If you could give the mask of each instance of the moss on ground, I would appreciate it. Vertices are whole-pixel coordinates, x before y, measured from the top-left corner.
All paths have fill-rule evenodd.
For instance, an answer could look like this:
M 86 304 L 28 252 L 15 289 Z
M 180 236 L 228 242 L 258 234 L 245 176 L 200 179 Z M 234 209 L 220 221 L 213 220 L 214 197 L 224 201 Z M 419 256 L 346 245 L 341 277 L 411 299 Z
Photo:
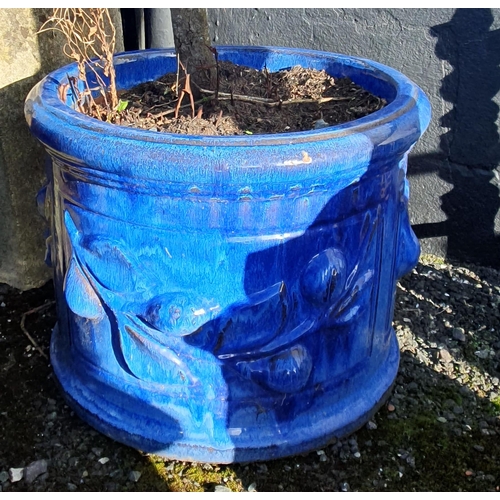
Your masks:
M 364 455 L 356 478 L 351 479 L 351 488 L 361 491 L 476 491 L 491 490 L 499 481 L 498 461 L 500 457 L 500 442 L 491 436 L 483 435 L 479 429 L 473 428 L 471 432 L 459 437 L 450 431 L 448 425 L 438 420 L 435 414 L 430 412 L 412 414 L 408 418 L 390 420 L 381 415 L 375 441 L 371 444 L 372 457 L 369 452 Z M 371 432 L 364 429 L 357 434 L 360 444 L 373 438 Z
M 422 254 L 419 260 L 421 264 L 427 265 L 431 264 L 432 265 L 443 265 L 446 263 L 444 258 L 439 256 L 428 254 Z
M 480 429 L 474 426 L 470 433 L 458 437 L 450 431 L 448 425 L 438 420 L 434 412 L 417 412 L 405 418 L 390 419 L 388 410 L 384 409 L 376 416 L 377 430 L 371 431 L 364 428 L 356 433 L 361 455 L 357 460 L 351 455 L 343 460 L 326 451 L 334 458 L 322 463 L 316 453 L 263 463 L 224 465 L 194 464 L 175 462 L 152 456 L 146 457 L 140 482 L 130 487 L 135 491 L 169 491 L 180 492 L 213 491 L 218 484 L 236 492 L 244 491 L 253 481 L 258 491 L 328 491 L 337 490 L 340 483 L 347 482 L 351 491 L 488 491 L 498 487 L 499 479 L 500 443 L 498 439 L 482 434 Z M 500 397 L 489 405 L 496 415 L 500 415 Z
M 377 425 L 377 430 L 369 430 L 365 427 L 355 433 L 360 453 L 357 459 L 351 452 L 343 455 L 332 446 L 323 448 L 328 458 L 322 462 L 317 452 L 264 463 L 221 465 L 198 464 L 170 461 L 154 456 L 145 456 L 141 480 L 130 488 L 136 491 L 214 491 L 217 485 L 225 486 L 232 491 L 245 491 L 253 482 L 258 491 L 335 491 L 346 482 L 349 490 L 360 491 L 492 491 L 500 489 L 500 477 L 498 465 L 500 461 L 500 441 L 497 436 L 485 434 L 479 422 L 489 414 L 493 420 L 500 417 L 500 397 L 491 400 L 474 395 L 475 414 L 482 416 L 471 422 L 470 431 L 457 436 L 450 422 L 440 420 L 439 403 L 448 400 L 462 406 L 464 402 L 459 385 L 453 386 L 443 379 L 439 384 L 426 390 L 426 397 L 437 403 L 422 411 L 423 406 L 416 405 L 400 417 L 385 407 L 373 418 Z
M 495 416 L 496 415 L 500 415 L 500 396 L 497 397 L 492 399 L 491 402 L 491 406 L 493 407 Z
M 169 461 L 153 455 L 145 457 L 144 467 L 141 472 L 141 478 L 139 482 L 131 488 L 135 491 L 161 491 L 184 492 L 193 492 L 214 491 L 216 486 L 224 486 L 235 492 L 243 491 L 241 480 L 237 476 L 236 472 L 229 466 Z

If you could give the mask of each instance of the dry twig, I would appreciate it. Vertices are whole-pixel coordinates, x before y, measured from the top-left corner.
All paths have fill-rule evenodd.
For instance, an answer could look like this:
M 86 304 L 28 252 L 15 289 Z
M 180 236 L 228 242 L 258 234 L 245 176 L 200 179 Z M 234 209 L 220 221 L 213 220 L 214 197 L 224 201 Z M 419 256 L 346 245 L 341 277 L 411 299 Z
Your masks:
M 211 97 L 201 99 L 192 103 L 187 104 L 179 106 L 179 102 L 178 105 L 178 109 L 177 111 L 183 109 L 190 107 L 192 108 L 193 105 L 197 105 L 203 103 L 207 101 L 207 99 L 212 99 L 213 97 L 214 96 L 209 96 Z M 177 109 L 171 109 L 155 114 L 154 113 L 154 118 L 158 118 L 170 115 L 176 113 L 176 110 Z
M 320 104 L 333 101 L 343 101 L 350 100 L 352 97 L 326 97 L 315 99 L 310 99 L 306 98 L 302 99 L 291 99 L 284 101 L 277 101 L 274 99 L 234 94 L 230 93 L 218 92 L 219 99 L 224 100 L 237 100 L 245 102 L 259 103 L 271 107 L 284 105 L 313 103 Z M 199 88 L 202 93 L 214 96 L 216 92 L 207 89 Z
M 25 321 L 27 316 L 34 313 L 39 312 L 55 304 L 55 301 L 50 301 L 42 305 L 34 308 L 24 313 L 23 313 L 20 324 L 21 329 L 33 346 L 44 358 L 48 360 L 48 356 L 46 355 L 38 344 L 31 335 L 30 335 L 25 326 Z
M 113 60 L 116 38 L 115 29 L 110 16 L 109 10 L 104 8 L 55 8 L 51 17 L 43 24 L 38 33 L 53 30 L 63 33 L 66 39 L 66 43 L 63 50 L 66 55 L 77 62 L 78 68 L 78 78 L 83 84 L 83 92 L 79 91 L 76 85 L 73 91 L 79 109 L 94 110 L 99 114 L 99 109 L 94 99 L 88 80 L 89 70 L 94 76 L 105 104 L 108 117 L 112 116 L 118 104 L 115 71 Z M 108 86 L 102 75 L 110 79 Z
M 177 119 L 179 110 L 183 99 L 185 94 L 188 94 L 190 98 L 190 103 L 192 111 L 192 118 L 196 117 L 195 116 L 195 104 L 193 95 L 190 84 L 191 76 L 186 70 L 186 68 L 179 58 L 178 61 L 182 68 L 185 74 L 185 81 L 184 86 L 178 99 L 177 106 L 176 104 L 174 117 Z

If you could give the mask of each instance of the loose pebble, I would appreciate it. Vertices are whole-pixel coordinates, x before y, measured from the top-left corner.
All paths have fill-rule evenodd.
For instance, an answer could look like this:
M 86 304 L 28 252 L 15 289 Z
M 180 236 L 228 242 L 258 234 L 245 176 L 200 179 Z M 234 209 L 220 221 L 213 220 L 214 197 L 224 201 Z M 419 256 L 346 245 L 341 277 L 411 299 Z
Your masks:
M 483 359 L 487 359 L 490 355 L 490 351 L 489 349 L 485 349 L 483 350 L 479 350 L 474 353 L 478 358 Z
M 137 482 L 140 478 L 142 474 L 138 471 L 134 470 L 130 472 L 128 476 L 128 479 L 133 482 Z
M 222 485 L 216 485 L 215 488 L 215 492 L 232 492 L 232 490 L 226 486 Z
M 44 459 L 38 460 L 31 463 L 25 468 L 24 472 L 24 476 L 26 483 L 30 484 L 41 475 L 47 472 L 48 462 Z
M 452 338 L 461 342 L 465 342 L 466 340 L 465 330 L 462 328 L 453 328 L 452 333 Z
M 443 348 L 439 352 L 441 361 L 445 363 L 450 363 L 453 359 L 453 358 L 448 350 Z
M 23 478 L 24 474 L 24 468 L 10 468 L 9 471 L 9 477 L 11 482 L 14 483 L 19 481 Z

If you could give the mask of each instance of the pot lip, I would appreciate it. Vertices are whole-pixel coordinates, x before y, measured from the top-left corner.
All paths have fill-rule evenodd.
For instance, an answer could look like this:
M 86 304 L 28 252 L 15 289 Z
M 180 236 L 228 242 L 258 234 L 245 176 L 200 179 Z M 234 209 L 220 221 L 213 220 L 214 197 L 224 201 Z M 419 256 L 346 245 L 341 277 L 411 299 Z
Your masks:
M 92 133 L 104 134 L 118 139 L 163 144 L 185 145 L 206 147 L 267 146 L 290 144 L 313 143 L 365 132 L 390 122 L 407 113 L 417 106 L 422 100 L 430 107 L 427 97 L 418 86 L 402 73 L 390 67 L 372 60 L 338 53 L 308 49 L 270 46 L 218 45 L 216 47 L 219 52 L 239 51 L 256 52 L 262 51 L 314 58 L 331 59 L 343 61 L 348 65 L 370 73 L 394 87 L 396 92 L 395 98 L 383 108 L 364 117 L 340 124 L 316 130 L 271 134 L 263 134 L 243 136 L 210 136 L 179 134 L 152 131 L 106 123 L 78 112 L 60 100 L 57 91 L 60 84 L 67 79 L 67 75 L 76 70 L 76 63 L 71 63 L 50 73 L 33 88 L 26 99 L 25 113 L 31 129 L 34 101 L 39 106 L 43 107 L 53 121 L 53 125 L 48 127 L 58 134 L 62 125 L 87 130 Z M 174 48 L 166 49 L 149 49 L 115 53 L 115 66 L 142 58 L 175 57 Z

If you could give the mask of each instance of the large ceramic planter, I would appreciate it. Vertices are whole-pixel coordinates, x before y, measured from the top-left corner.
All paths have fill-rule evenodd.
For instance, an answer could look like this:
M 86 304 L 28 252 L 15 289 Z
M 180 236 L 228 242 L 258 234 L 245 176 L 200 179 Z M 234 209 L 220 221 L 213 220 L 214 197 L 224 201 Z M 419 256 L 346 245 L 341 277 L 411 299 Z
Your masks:
M 220 58 L 273 71 L 299 64 L 347 76 L 390 103 L 381 111 L 347 124 L 311 132 L 241 137 L 207 137 L 171 135 L 109 125 L 84 116 L 59 100 L 58 87 L 77 71 L 73 64 L 49 75 L 32 90 L 26 102 L 26 116 L 32 132 L 45 146 L 50 156 L 45 212 L 51 223 L 50 255 L 55 271 L 59 321 L 52 338 L 51 358 L 55 373 L 70 404 L 83 419 L 112 438 L 142 450 L 177 459 L 220 463 L 271 459 L 314 449 L 361 426 L 385 399 L 397 373 L 399 357 L 397 341 L 391 326 L 396 280 L 415 265 L 420 249 L 407 220 L 406 156 L 430 120 L 430 105 L 420 89 L 400 73 L 374 62 L 323 52 L 277 48 L 219 47 Z M 177 63 L 171 50 L 126 53 L 116 57 L 118 86 L 124 89 L 174 70 Z

